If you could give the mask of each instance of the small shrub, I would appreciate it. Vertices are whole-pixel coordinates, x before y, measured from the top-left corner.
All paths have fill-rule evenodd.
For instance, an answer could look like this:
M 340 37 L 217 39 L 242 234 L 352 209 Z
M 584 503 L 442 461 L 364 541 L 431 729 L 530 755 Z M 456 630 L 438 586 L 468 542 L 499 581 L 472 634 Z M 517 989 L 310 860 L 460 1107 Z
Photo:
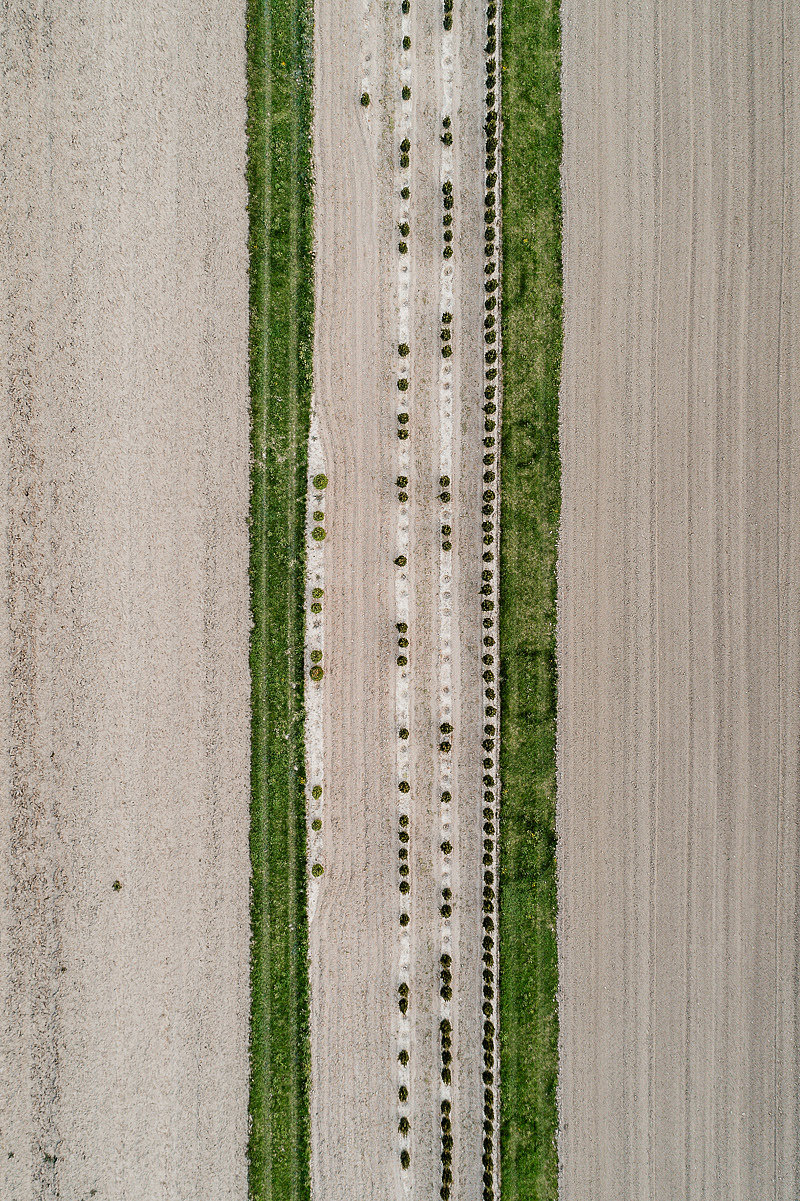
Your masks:
M 410 1165 L 410 1155 L 407 1149 L 402 1149 L 400 1156 L 401 1167 L 404 1169 L 408 1169 Z
M 407 565 L 407 560 L 406 556 L 401 554 L 394 561 L 395 565 L 399 567 L 403 567 Z
M 404 814 L 399 817 L 399 825 L 404 828 L 409 826 L 409 820 L 408 815 Z
M 402 99 L 407 102 L 411 97 L 411 90 L 408 85 L 404 85 L 402 89 Z
M 399 737 L 404 740 L 409 738 L 409 730 L 405 728 L 401 728 L 399 731 Z
M 396 481 L 396 486 L 399 488 L 403 488 L 407 487 L 408 483 L 408 478 L 404 476 L 399 476 Z
M 309 674 L 311 679 L 317 682 L 323 679 L 324 673 L 323 668 L 317 665 L 312 667 Z
M 441 351 L 443 357 L 448 358 L 452 356 L 453 352 L 452 346 L 446 344 L 442 346 Z
M 401 154 L 399 162 L 402 169 L 408 169 L 410 161 L 408 154 Z
M 410 919 L 407 913 L 403 912 L 400 916 L 400 923 L 402 927 L 408 926 Z
M 398 499 L 400 503 L 406 503 L 408 500 L 408 494 L 404 492 L 400 492 L 398 495 Z
M 360 96 L 360 101 L 361 105 L 365 107 L 369 106 L 370 102 L 370 98 L 369 93 L 365 92 Z
M 449 803 L 452 799 L 450 791 L 444 791 L 441 795 L 441 799 L 442 803 Z
M 449 541 L 444 541 L 442 544 L 442 551 L 448 552 L 452 550 L 452 543 Z
M 410 1125 L 407 1117 L 403 1116 L 400 1120 L 398 1126 L 399 1133 L 405 1138 L 408 1134 L 410 1129 Z
M 112 885 L 112 889 L 117 892 L 121 890 L 123 886 L 120 880 L 116 879 Z
M 401 10 L 404 15 L 408 14 L 410 10 L 410 0 L 402 0 L 401 6 Z
M 405 1085 L 401 1085 L 398 1090 L 398 1095 L 400 1103 L 406 1103 L 408 1100 L 408 1089 Z
M 448 258 L 452 257 L 453 253 L 452 245 L 445 245 L 443 251 L 443 257 Z
M 401 255 L 408 253 L 408 244 L 404 241 L 398 242 L 398 250 Z
M 406 656 L 402 655 L 397 657 L 397 665 L 401 667 L 407 666 L 408 660 Z
M 324 590 L 319 587 L 314 587 L 311 594 L 313 599 L 318 599 L 322 598 L 324 594 Z
M 410 348 L 408 344 L 403 343 L 398 346 L 398 352 L 401 357 L 407 357 L 410 353 Z
M 408 439 L 409 435 L 409 431 L 403 427 L 398 430 L 398 438 L 402 440 Z
M 449 13 L 444 16 L 443 22 L 443 26 L 446 31 L 451 31 L 453 24 L 453 18 Z
M 323 875 L 324 871 L 323 865 L 319 863 L 315 863 L 312 868 L 312 875 L 315 877 L 319 877 Z
M 453 137 L 452 133 L 449 129 L 444 132 L 441 136 L 441 140 L 443 144 L 447 146 L 451 146 L 453 142 Z
M 321 603 L 317 602 L 313 602 L 310 607 L 312 613 L 316 614 L 320 614 L 322 611 L 322 607 Z
M 313 663 L 317 663 L 322 661 L 323 653 L 320 649 L 316 649 L 311 651 L 310 658 Z
M 451 496 L 447 490 L 441 493 L 439 498 L 442 503 L 449 503 Z
M 398 1053 L 398 1060 L 403 1066 L 407 1066 L 409 1059 L 409 1054 L 407 1050 L 403 1049 Z
M 312 829 L 318 833 L 322 828 L 322 823 L 321 819 L 317 818 L 312 821 Z
M 410 883 L 406 880 L 402 880 L 400 884 L 400 891 L 403 895 L 409 893 L 410 889 Z
M 410 190 L 408 186 L 404 186 L 401 190 L 400 194 L 402 199 L 410 199 Z
M 324 490 L 328 484 L 328 480 L 326 475 L 322 473 L 315 475 L 313 482 L 314 489 L 320 490 Z
M 397 386 L 400 391 L 404 392 L 408 390 L 409 382 L 407 378 L 401 377 L 397 382 Z
M 452 749 L 450 741 L 444 741 L 440 743 L 440 751 L 447 753 L 449 753 Z
M 409 416 L 408 412 L 401 412 L 398 416 L 398 422 L 401 424 L 407 424 L 409 421 Z
M 319 785 L 314 785 L 311 791 L 312 795 L 315 799 L 319 799 L 322 795 L 322 787 Z
M 452 844 L 448 841 L 446 841 L 441 844 L 441 848 L 442 852 L 446 855 L 450 855 L 452 852 Z
M 410 792 L 410 784 L 405 780 L 399 782 L 398 786 L 400 793 L 406 794 Z
M 409 36 L 404 36 L 402 40 L 402 49 L 408 51 L 411 47 L 411 40 Z
M 312 531 L 312 538 L 317 541 L 321 541 L 325 539 L 326 535 L 326 532 L 323 527 L 319 526 L 315 526 Z

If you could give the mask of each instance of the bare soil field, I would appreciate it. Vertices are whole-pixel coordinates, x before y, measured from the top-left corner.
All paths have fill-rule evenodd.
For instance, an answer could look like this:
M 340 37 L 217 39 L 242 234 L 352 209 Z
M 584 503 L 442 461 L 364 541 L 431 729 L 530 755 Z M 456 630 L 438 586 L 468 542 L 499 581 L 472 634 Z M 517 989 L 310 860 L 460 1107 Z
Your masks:
M 800 556 L 800 395 L 798 391 L 800 50 L 797 7 L 746 2 L 698 5 L 566 1 L 563 10 L 565 336 L 562 393 L 563 516 L 560 563 L 559 833 L 560 837 L 561 1177 L 563 1201 L 794 1198 L 800 1195 L 799 1010 L 800 830 L 798 823 Z
M 456 3 L 451 36 L 445 42 L 441 4 L 418 0 L 404 16 L 400 4 L 319 2 L 315 18 L 315 123 L 316 259 L 315 403 L 325 472 L 323 759 L 319 888 L 310 914 L 312 1187 L 319 1201 L 438 1197 L 443 1183 L 441 1101 L 446 1096 L 452 1137 L 452 1196 L 471 1201 L 483 1197 L 482 906 L 484 836 L 481 831 L 483 714 L 481 576 L 485 547 L 482 532 L 484 245 L 483 237 L 485 16 L 482 5 Z M 443 257 L 443 179 L 452 181 L 454 254 Z M 440 1022 L 450 1022 L 451 1079 L 443 1093 Z M 449 304 L 452 357 L 441 356 L 442 303 Z M 446 1020 L 441 997 L 443 951 L 453 987 Z M 407 987 L 406 1013 L 398 1003 Z
M 85 1 L 4 5 L 0 34 L 3 58 L 2 425 L 2 548 L 5 597 L 0 633 L 0 698 L 4 724 L 0 833 L 0 1196 L 9 1201 L 246 1198 L 249 818 L 247 257 L 246 248 L 244 5 L 210 2 L 111 6 Z

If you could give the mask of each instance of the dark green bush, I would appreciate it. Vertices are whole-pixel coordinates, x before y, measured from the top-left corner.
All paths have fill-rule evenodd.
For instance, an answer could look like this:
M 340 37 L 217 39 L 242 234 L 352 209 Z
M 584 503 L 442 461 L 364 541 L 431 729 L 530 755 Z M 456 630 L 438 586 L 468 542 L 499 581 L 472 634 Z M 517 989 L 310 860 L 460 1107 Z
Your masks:
M 361 96 L 360 101 L 362 106 L 367 107 L 370 103 L 370 97 L 368 93 L 364 92 Z

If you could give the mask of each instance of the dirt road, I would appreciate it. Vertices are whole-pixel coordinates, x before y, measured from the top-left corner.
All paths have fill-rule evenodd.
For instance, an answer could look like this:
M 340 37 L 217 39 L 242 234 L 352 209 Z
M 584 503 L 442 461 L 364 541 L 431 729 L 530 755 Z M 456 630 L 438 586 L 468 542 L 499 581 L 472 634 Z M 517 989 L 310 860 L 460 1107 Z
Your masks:
M 798 383 L 800 50 L 797 7 L 739 1 L 718 5 L 571 3 L 564 6 L 565 341 L 562 396 L 563 510 L 560 568 L 560 699 L 559 760 L 562 1194 L 565 1201 L 796 1198 L 800 1190 L 798 1086 L 800 870 L 798 812 L 800 557 L 800 397 Z
M 5 598 L 0 633 L 0 700 L 4 717 L 0 837 L 0 1195 L 12 1201 L 246 1197 L 248 961 L 248 795 L 249 729 L 247 537 L 248 459 L 244 4 L 107 5 L 81 0 L 63 6 L 29 2 L 4 6 L 0 39 L 3 57 L 2 428 L 2 545 Z
M 445 40 L 441 4 L 420 0 L 404 15 L 399 1 L 388 6 L 321 0 L 316 9 L 315 69 L 316 287 L 315 395 L 326 474 L 324 743 L 323 866 L 311 925 L 312 1181 L 318 1201 L 438 1197 L 443 1183 L 441 1103 L 447 1100 L 452 1142 L 452 1196 L 472 1201 L 482 1196 L 481 972 L 482 800 L 481 533 L 483 344 L 483 10 L 474 3 L 456 4 L 449 40 Z M 452 372 L 446 389 L 441 372 L 442 305 L 452 287 Z M 452 259 L 443 257 L 443 183 L 451 179 L 455 238 Z M 452 1032 L 450 1084 L 443 1086 L 440 1024 L 446 1011 Z M 449 955 L 453 997 L 442 1010 L 442 954 Z M 446 158 L 442 119 L 449 114 L 453 143 Z M 447 490 L 440 482 L 443 454 L 452 463 Z M 408 988 L 407 1012 L 398 1003 Z

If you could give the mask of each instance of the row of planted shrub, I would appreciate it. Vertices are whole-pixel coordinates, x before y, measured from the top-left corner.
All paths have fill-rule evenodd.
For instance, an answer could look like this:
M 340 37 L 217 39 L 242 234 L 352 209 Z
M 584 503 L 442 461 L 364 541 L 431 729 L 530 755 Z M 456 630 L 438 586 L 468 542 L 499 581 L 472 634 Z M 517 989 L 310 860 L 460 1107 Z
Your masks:
M 411 869 L 410 864 L 410 819 L 408 808 L 409 781 L 402 779 L 398 783 L 401 802 L 398 818 L 398 884 L 400 896 L 400 928 L 405 930 L 410 924 Z M 399 143 L 398 165 L 400 174 L 399 196 L 403 204 L 403 215 L 398 225 L 399 239 L 396 250 L 401 257 L 408 254 L 411 231 L 407 213 L 407 204 L 410 198 L 410 185 L 407 173 L 410 167 L 411 141 L 406 134 Z M 402 444 L 410 437 L 407 397 L 410 386 L 405 364 L 411 354 L 408 342 L 400 341 L 397 347 L 398 360 L 397 389 L 401 400 L 397 414 L 397 436 Z M 410 651 L 409 629 L 406 620 L 397 621 L 397 669 L 401 672 L 408 668 Z M 410 1120 L 407 1112 L 400 1112 L 398 1132 L 404 1144 L 400 1149 L 400 1165 L 405 1171 L 410 1167 L 411 1157 L 407 1141 L 410 1136 Z M 409 982 L 401 979 L 398 985 L 398 1007 L 407 1031 L 411 999 Z M 402 0 L 400 8 L 403 25 L 401 47 L 404 54 L 410 52 L 411 42 L 407 19 L 410 12 L 410 0 Z M 398 502 L 402 505 L 408 502 L 408 477 L 401 473 L 396 480 Z M 400 1083 L 398 1089 L 398 1101 L 404 1110 L 409 1101 L 408 1084 Z M 409 1061 L 409 1048 L 402 1044 L 397 1054 L 401 1069 L 407 1069 Z M 395 566 L 402 572 L 407 566 L 407 556 L 402 550 L 395 559 Z M 401 101 L 411 100 L 411 88 L 405 83 L 401 91 Z M 397 731 L 401 743 L 409 739 L 409 730 L 403 726 Z
M 496 819 L 498 796 L 496 741 L 497 735 L 497 704 L 494 667 L 496 643 L 494 632 L 496 609 L 497 442 L 498 314 L 498 265 L 497 236 L 498 188 L 497 153 L 498 143 L 496 2 L 486 6 L 485 142 L 484 251 L 485 258 L 484 309 L 484 440 L 482 510 L 484 561 L 480 588 L 483 634 L 482 662 L 484 687 L 483 764 L 483 943 L 482 947 L 483 973 L 482 995 L 483 1031 L 482 1045 L 484 1104 L 482 1175 L 484 1201 L 495 1201 L 496 1063 L 495 991 L 496 987 L 495 937 L 496 900 L 495 885 L 496 857 Z

